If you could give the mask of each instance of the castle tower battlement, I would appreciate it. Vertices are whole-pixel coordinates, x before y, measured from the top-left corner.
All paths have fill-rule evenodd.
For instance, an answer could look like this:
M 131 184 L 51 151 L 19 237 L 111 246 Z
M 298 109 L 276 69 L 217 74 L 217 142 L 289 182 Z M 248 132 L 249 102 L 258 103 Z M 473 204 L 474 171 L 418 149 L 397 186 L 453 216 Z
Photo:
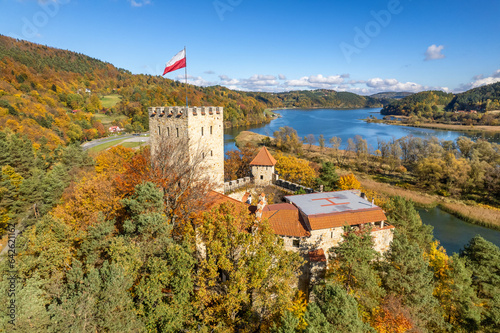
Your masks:
M 151 149 L 153 156 L 160 147 L 162 140 L 179 140 L 179 149 L 184 150 L 191 162 L 197 157 L 202 159 L 200 166 L 204 175 L 209 176 L 214 186 L 214 190 L 223 193 L 224 189 L 224 146 L 223 107 L 188 107 L 175 106 L 173 107 L 148 107 Z

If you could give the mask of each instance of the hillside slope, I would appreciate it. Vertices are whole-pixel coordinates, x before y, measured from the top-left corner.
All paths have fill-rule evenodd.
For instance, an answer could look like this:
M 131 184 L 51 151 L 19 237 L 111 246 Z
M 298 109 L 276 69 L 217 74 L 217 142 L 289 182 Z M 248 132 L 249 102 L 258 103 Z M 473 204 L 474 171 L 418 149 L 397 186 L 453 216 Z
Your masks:
M 125 115 L 127 119 L 116 123 L 130 131 L 143 131 L 148 130 L 147 108 L 151 106 L 164 105 L 172 106 L 185 104 L 185 84 L 158 76 L 144 75 L 133 75 L 129 71 L 115 67 L 111 64 L 77 53 L 14 39 L 0 35 L 0 130 L 7 128 L 17 133 L 25 134 L 36 143 L 45 137 L 50 147 L 88 140 L 106 135 L 107 131 L 96 114 L 103 113 L 110 115 Z M 203 87 L 188 85 L 189 104 L 203 106 L 216 105 L 225 107 L 224 119 L 227 126 L 237 126 L 264 122 L 269 120 L 264 111 L 268 108 L 301 107 L 361 108 L 366 107 L 382 107 L 382 101 L 377 99 L 344 92 L 338 92 L 330 90 L 296 91 L 281 93 L 244 92 L 231 90 L 221 86 Z M 119 103 L 110 108 L 103 107 L 101 99 L 109 94 L 120 95 Z

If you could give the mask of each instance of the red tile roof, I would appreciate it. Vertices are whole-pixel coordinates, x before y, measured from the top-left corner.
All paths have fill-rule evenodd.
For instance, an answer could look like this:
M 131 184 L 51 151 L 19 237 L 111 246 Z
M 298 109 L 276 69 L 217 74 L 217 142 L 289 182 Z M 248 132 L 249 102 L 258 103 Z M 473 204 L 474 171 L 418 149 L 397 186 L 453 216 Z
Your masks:
M 311 251 L 307 254 L 309 255 L 309 260 L 312 262 L 326 262 L 326 257 L 323 249 L 318 249 L 316 250 Z
M 232 198 L 223 194 L 213 191 L 209 191 L 207 195 L 206 205 L 205 210 L 209 210 L 215 206 L 224 203 L 228 202 L 236 204 L 235 205 L 237 210 L 241 211 L 242 210 L 246 210 L 250 211 L 250 205 Z
M 276 235 L 294 237 L 307 237 L 311 235 L 306 229 L 305 224 L 298 210 L 294 205 L 284 203 L 280 204 L 271 205 L 264 207 L 262 218 L 268 220 Z
M 257 155 L 250 163 L 250 165 L 269 166 L 274 166 L 277 162 L 274 158 L 269 152 L 266 147 L 262 147 L 262 148 Z
M 376 208 L 341 212 L 330 214 L 309 215 L 308 219 L 312 230 L 326 229 L 340 227 L 346 225 L 355 225 L 388 220 L 381 208 L 377 207 Z

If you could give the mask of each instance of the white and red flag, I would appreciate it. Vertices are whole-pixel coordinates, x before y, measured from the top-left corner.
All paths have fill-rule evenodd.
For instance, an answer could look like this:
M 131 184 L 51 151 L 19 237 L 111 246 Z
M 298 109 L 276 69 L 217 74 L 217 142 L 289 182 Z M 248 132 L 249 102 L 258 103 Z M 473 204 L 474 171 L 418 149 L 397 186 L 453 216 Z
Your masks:
M 178 53 L 167 63 L 164 71 L 163 74 L 164 75 L 170 72 L 186 67 L 186 50 L 184 49 Z

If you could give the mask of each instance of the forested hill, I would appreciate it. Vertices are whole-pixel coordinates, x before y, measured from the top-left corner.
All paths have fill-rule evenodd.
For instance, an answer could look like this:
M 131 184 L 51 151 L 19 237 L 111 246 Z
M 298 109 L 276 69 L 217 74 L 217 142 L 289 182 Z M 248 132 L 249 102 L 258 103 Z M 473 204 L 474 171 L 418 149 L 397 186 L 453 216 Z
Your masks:
M 413 115 L 430 117 L 434 117 L 445 111 L 475 111 L 480 113 L 500 109 L 500 82 L 469 90 L 465 92 L 457 94 L 447 93 L 440 91 L 426 91 L 411 95 L 399 100 L 393 100 L 382 109 L 381 113 L 387 115 L 403 115 L 408 116 Z
M 381 111 L 382 114 L 387 115 L 403 115 L 408 116 L 412 114 L 420 114 L 431 113 L 437 111 L 439 106 L 446 106 L 453 98 L 455 96 L 451 93 L 446 93 L 442 91 L 424 91 L 403 98 L 399 100 L 395 100 L 385 106 Z
M 401 99 L 408 96 L 412 95 L 414 93 L 408 92 L 383 92 L 375 94 L 374 94 L 369 97 L 380 99 Z
M 474 110 L 481 112 L 496 110 L 500 110 L 500 82 L 492 84 L 478 87 L 456 95 L 451 102 L 447 105 L 446 110 L 451 111 L 465 110 L 466 111 Z
M 248 94 L 268 104 L 290 108 L 294 107 L 307 108 L 326 107 L 337 108 L 351 108 L 374 107 L 382 107 L 385 101 L 383 100 L 366 96 L 361 96 L 353 93 L 345 92 L 337 92 L 333 90 L 320 89 L 311 91 L 311 90 L 294 91 L 279 93 L 250 93 Z
M 122 115 L 119 125 L 133 131 L 144 131 L 148 129 L 147 107 L 158 105 L 184 105 L 185 95 L 185 86 L 181 83 L 158 76 L 144 75 L 133 75 L 129 71 L 117 68 L 111 64 L 77 53 L 14 39 L 0 35 L 0 130 L 7 128 L 17 133 L 25 134 L 34 141 L 46 138 L 50 147 L 71 142 L 78 142 L 106 135 L 106 129 L 100 121 L 104 113 L 110 116 Z M 188 85 L 189 104 L 202 106 L 215 105 L 225 107 L 224 117 L 227 125 L 240 125 L 263 122 L 267 120 L 264 110 L 268 108 L 297 107 L 327 107 L 344 108 L 381 107 L 383 101 L 350 93 L 323 90 L 280 93 L 243 92 L 231 90 L 221 86 L 203 87 Z M 105 108 L 102 103 L 102 97 L 113 94 L 120 97 L 118 104 Z

